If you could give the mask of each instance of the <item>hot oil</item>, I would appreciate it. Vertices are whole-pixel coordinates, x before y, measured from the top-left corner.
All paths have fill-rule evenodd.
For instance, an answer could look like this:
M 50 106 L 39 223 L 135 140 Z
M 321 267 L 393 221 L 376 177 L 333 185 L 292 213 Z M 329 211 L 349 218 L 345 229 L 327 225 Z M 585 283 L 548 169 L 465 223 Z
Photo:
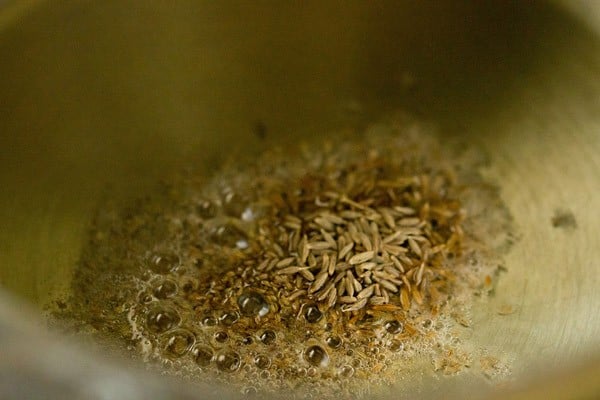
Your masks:
M 477 152 L 440 142 L 432 127 L 404 118 L 395 118 L 359 132 L 338 133 L 327 138 L 265 152 L 250 160 L 235 157 L 210 176 L 189 172 L 163 185 L 163 189 L 124 208 L 106 207 L 99 210 L 74 282 L 74 292 L 66 318 L 81 323 L 97 337 L 119 343 L 153 369 L 194 380 L 215 380 L 236 386 L 244 393 L 290 391 L 299 395 L 359 397 L 390 385 L 428 364 L 428 369 L 452 376 L 473 365 L 475 355 L 460 333 L 462 327 L 471 325 L 469 314 L 472 303 L 492 290 L 510 237 L 510 217 L 495 187 L 477 173 L 483 164 Z M 490 375 L 504 372 L 507 367 L 493 361 Z

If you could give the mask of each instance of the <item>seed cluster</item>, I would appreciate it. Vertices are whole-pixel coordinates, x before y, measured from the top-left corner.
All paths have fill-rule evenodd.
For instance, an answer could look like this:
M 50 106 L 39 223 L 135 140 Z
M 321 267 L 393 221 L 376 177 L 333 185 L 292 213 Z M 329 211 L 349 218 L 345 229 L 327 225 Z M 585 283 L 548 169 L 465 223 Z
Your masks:
M 404 310 L 409 310 L 412 299 L 421 306 L 432 287 L 447 274 L 444 263 L 448 252 L 460 252 L 460 246 L 462 213 L 457 203 L 424 196 L 422 192 L 423 184 L 430 177 L 423 176 L 410 179 L 398 179 L 394 181 L 374 182 L 382 190 L 374 190 L 360 202 L 355 202 L 342 193 L 329 191 L 322 194 L 326 201 L 310 204 L 299 203 L 299 210 L 311 210 L 307 213 L 287 214 L 277 231 L 280 237 L 288 237 L 287 248 L 269 246 L 266 256 L 255 271 L 289 276 L 288 282 L 293 282 L 296 288 L 287 299 L 311 300 L 322 303 L 325 309 L 338 306 L 343 312 L 357 311 L 369 306 L 389 304 L 396 297 Z M 285 259 L 277 258 L 279 249 L 284 250 Z M 440 189 L 435 187 L 434 192 L 440 193 Z M 431 221 L 436 221 L 434 230 Z M 433 199 L 435 206 L 430 207 Z M 417 210 L 411 204 L 417 204 Z M 443 221 L 442 229 L 439 221 Z M 404 198 L 399 198 L 403 192 Z
M 245 235 L 240 228 L 230 227 L 241 237 L 230 242 L 243 245 L 238 269 L 224 276 L 223 289 L 230 292 L 222 298 L 238 296 L 244 288 L 251 287 L 263 294 L 274 293 L 278 303 L 285 302 L 298 312 L 307 307 L 317 308 L 322 312 L 332 309 L 346 313 L 372 309 L 409 311 L 412 305 L 437 304 L 443 297 L 439 292 L 444 290 L 452 273 L 447 256 L 455 257 L 461 254 L 463 234 L 461 224 L 465 217 L 465 211 L 452 193 L 452 174 L 442 169 L 418 174 L 408 174 L 405 159 L 392 157 L 374 148 L 364 158 L 343 162 L 335 158 L 315 169 L 283 178 L 259 176 L 260 210 L 254 210 L 251 205 L 239 209 L 240 215 L 253 220 L 254 230 Z M 209 235 L 221 235 L 220 228 L 208 230 Z
M 341 136 L 326 144 L 311 145 L 298 153 L 271 151 L 252 161 L 225 166 L 212 179 L 198 183 L 194 178 L 185 178 L 171 189 L 166 203 L 154 203 L 133 213 L 128 209 L 126 221 L 118 228 L 114 222 L 99 234 L 81 275 L 79 290 L 95 326 L 133 341 L 146 361 L 158 361 L 162 368 L 186 377 L 218 379 L 241 386 L 243 392 L 293 390 L 320 395 L 358 396 L 373 385 L 391 383 L 417 354 L 444 354 L 435 365 L 454 366 L 457 371 L 468 364 L 450 344 L 455 337 L 451 321 L 467 320 L 458 310 L 467 306 L 473 292 L 488 284 L 499 261 L 485 245 L 486 220 L 469 214 L 471 209 L 484 210 L 491 215 L 505 215 L 496 192 L 487 193 L 472 174 L 466 179 L 455 167 L 457 161 L 439 155 L 439 144 L 426 134 L 408 135 L 403 128 L 390 128 L 388 133 L 364 138 Z M 118 291 L 111 310 L 127 310 L 120 316 L 101 310 L 108 290 Z M 96 264 L 103 274 L 93 280 L 84 275 Z M 494 200 L 473 207 L 472 198 Z

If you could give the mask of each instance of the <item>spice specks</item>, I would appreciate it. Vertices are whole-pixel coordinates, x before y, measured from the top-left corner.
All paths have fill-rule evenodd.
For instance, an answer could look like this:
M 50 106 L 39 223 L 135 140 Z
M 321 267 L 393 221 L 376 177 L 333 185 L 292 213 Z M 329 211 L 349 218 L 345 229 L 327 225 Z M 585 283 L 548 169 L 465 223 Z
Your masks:
M 571 229 L 577 229 L 577 224 L 576 219 L 573 213 L 569 210 L 558 209 L 555 212 L 551 220 L 552 226 L 556 228 Z

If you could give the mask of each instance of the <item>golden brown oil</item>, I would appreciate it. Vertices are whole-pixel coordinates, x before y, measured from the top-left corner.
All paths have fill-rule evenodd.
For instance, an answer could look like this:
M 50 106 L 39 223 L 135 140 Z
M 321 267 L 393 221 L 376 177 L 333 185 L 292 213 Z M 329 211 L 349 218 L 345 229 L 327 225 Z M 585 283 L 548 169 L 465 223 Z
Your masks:
M 502 263 L 501 255 L 510 241 L 510 217 L 494 186 L 480 177 L 481 156 L 471 149 L 440 142 L 432 127 L 406 118 L 394 118 L 359 132 L 344 132 L 288 148 L 268 151 L 251 159 L 234 156 L 212 175 L 188 172 L 164 184 L 160 190 L 122 208 L 107 205 L 98 211 L 73 284 L 73 296 L 61 318 L 83 326 L 96 337 L 118 343 L 153 369 L 194 380 L 219 380 L 233 385 L 244 393 L 292 391 L 302 396 L 326 396 L 359 397 L 397 381 L 424 363 L 443 374 L 457 374 L 471 365 L 473 356 L 458 327 L 471 325 L 469 313 L 473 299 L 491 291 Z M 506 368 L 491 357 L 489 375 L 504 373 Z

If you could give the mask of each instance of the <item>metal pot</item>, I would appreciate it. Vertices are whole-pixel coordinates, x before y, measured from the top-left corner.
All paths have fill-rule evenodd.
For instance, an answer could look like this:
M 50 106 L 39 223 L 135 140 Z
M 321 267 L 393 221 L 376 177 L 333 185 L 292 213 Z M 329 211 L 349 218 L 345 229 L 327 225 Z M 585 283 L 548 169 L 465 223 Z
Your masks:
M 507 270 L 490 300 L 476 310 L 472 341 L 513 357 L 513 379 L 501 395 L 519 397 L 519 391 L 545 398 L 575 398 L 599 396 L 600 318 L 598 230 L 600 223 L 600 8 L 588 2 L 549 3 L 537 2 L 319 2 L 297 3 L 195 2 L 77 1 L 51 2 L 33 0 L 0 4 L 0 285 L 0 398 L 134 398 L 161 395 L 183 396 L 184 389 L 102 357 L 87 348 L 79 349 L 39 329 L 40 314 L 58 297 L 67 293 L 94 209 L 103 195 L 123 200 L 144 194 L 160 178 L 191 163 L 211 167 L 233 144 L 251 149 L 264 145 L 256 131 L 273 143 L 361 124 L 400 108 L 438 125 L 445 134 L 475 143 L 491 155 L 487 172 L 500 186 L 502 194 L 515 219 L 519 237 L 506 259 Z M 421 395 L 487 396 L 489 388 L 466 376 L 422 387 Z M 515 309 L 511 316 L 500 316 L 497 310 L 507 304 Z

